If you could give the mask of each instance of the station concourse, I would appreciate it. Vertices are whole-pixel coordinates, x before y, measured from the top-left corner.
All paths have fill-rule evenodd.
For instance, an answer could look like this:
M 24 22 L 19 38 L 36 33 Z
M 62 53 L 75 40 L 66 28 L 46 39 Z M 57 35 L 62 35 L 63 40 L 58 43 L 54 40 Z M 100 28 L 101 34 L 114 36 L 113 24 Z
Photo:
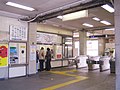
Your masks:
M 26 1 L 22 0 L 20 1 L 10 0 L 6 2 L 2 0 L 0 3 L 0 20 L 1 24 L 0 25 L 0 90 L 61 90 L 120 90 L 120 64 L 119 59 L 120 61 L 120 54 L 119 56 L 120 50 L 120 29 L 119 31 L 120 25 L 120 12 L 119 8 L 120 0 L 74 0 L 48 1 L 50 0 L 38 1 Z M 19 4 L 31 6 L 30 11 L 25 10 L 8 5 L 12 3 L 12 1 Z M 45 48 L 44 49 L 44 54 L 42 60 L 43 60 L 42 71 L 40 61 L 41 59 L 38 55 L 38 60 L 36 58 L 36 52 L 38 51 L 39 56 L 41 47 Z M 87 16 L 77 17 L 82 15 L 81 14 L 69 18 L 65 18 L 70 14 L 76 12 L 78 12 L 83 10 L 82 14 L 84 13 Z M 103 7 L 104 5 L 108 5 L 113 8 L 114 12 L 107 12 Z M 47 59 L 47 51 L 49 47 L 50 59 Z M 46 70 L 48 64 L 49 64 L 49 70 Z M 107 24 L 103 23 L 108 20 Z M 47 60 L 50 60 L 49 63 L 47 63 Z M 107 30 L 109 29 L 115 29 L 113 30 Z

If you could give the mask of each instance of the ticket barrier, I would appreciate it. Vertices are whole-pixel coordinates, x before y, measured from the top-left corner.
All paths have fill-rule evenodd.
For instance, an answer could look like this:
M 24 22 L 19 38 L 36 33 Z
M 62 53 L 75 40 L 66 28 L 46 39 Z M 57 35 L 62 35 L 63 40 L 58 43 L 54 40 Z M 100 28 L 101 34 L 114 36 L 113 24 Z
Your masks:
M 88 70 L 91 71 L 98 69 L 99 69 L 99 58 L 101 57 L 98 56 L 96 57 L 89 57 L 86 61 L 86 62 L 88 65 Z
M 88 56 L 84 55 L 81 55 L 77 58 L 79 59 L 78 68 L 86 68 L 87 66 L 86 59 L 88 59 Z
M 75 57 L 67 58 L 68 62 L 68 66 L 73 66 L 74 64 L 77 70 L 78 68 L 79 58 L 78 57 L 80 56 Z
M 102 56 L 102 58 L 101 56 L 99 60 L 100 72 L 102 72 L 110 69 L 110 64 L 109 63 L 110 57 L 106 56 Z

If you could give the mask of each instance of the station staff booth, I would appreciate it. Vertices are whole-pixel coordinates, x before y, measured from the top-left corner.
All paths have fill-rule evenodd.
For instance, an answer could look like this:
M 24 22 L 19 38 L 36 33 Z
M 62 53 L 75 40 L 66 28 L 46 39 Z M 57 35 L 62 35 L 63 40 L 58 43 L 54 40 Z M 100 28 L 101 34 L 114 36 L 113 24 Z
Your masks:
M 53 51 L 50 52 L 52 52 L 52 56 L 51 65 L 52 68 L 59 67 L 68 66 L 68 61 L 64 58 L 72 57 L 72 44 L 71 42 L 71 45 L 65 43 L 67 42 L 66 40 L 66 36 L 64 39 L 62 35 L 53 34 L 49 33 L 37 32 L 37 50 L 40 51 L 41 47 L 43 47 L 46 55 L 46 52 L 47 48 L 51 48 L 49 49 Z M 40 67 L 38 63 L 37 66 L 38 69 Z M 70 43 L 71 41 L 72 43 L 72 38 L 70 38 L 71 39 Z

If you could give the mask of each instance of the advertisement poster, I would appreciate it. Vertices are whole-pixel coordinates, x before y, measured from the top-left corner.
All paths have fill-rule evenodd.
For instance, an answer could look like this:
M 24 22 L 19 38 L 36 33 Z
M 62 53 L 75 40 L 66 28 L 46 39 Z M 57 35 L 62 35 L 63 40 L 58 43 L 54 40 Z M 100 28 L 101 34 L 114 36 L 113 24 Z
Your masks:
M 18 62 L 18 45 L 15 43 L 10 43 L 10 64 L 17 64 Z
M 6 44 L 0 44 L 0 67 L 7 66 L 8 64 L 8 45 Z
M 31 45 L 30 48 L 30 61 L 32 61 L 36 60 L 36 46 L 35 45 Z
M 62 57 L 62 46 L 56 46 L 56 59 L 61 59 Z

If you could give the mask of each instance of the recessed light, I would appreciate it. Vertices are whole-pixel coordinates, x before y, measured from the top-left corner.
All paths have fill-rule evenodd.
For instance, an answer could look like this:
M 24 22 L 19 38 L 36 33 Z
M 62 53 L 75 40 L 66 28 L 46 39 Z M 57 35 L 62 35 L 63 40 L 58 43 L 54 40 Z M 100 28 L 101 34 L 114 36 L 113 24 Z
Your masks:
M 114 8 L 113 8 L 107 4 L 106 4 L 102 6 L 100 6 L 111 13 L 115 12 L 114 11 Z
M 57 16 L 58 19 L 63 19 L 63 16 Z
M 91 18 L 96 21 L 100 21 L 100 19 L 96 17 L 93 17 L 95 18 Z
M 103 21 L 105 20 L 101 21 L 100 22 L 106 25 L 110 25 L 112 24 L 107 21 Z
M 93 27 L 93 25 L 86 23 L 81 24 L 88 27 Z
M 26 10 L 31 11 L 36 10 L 33 8 L 29 7 L 19 4 L 11 2 L 7 2 L 6 5 L 12 6 L 15 7 Z

